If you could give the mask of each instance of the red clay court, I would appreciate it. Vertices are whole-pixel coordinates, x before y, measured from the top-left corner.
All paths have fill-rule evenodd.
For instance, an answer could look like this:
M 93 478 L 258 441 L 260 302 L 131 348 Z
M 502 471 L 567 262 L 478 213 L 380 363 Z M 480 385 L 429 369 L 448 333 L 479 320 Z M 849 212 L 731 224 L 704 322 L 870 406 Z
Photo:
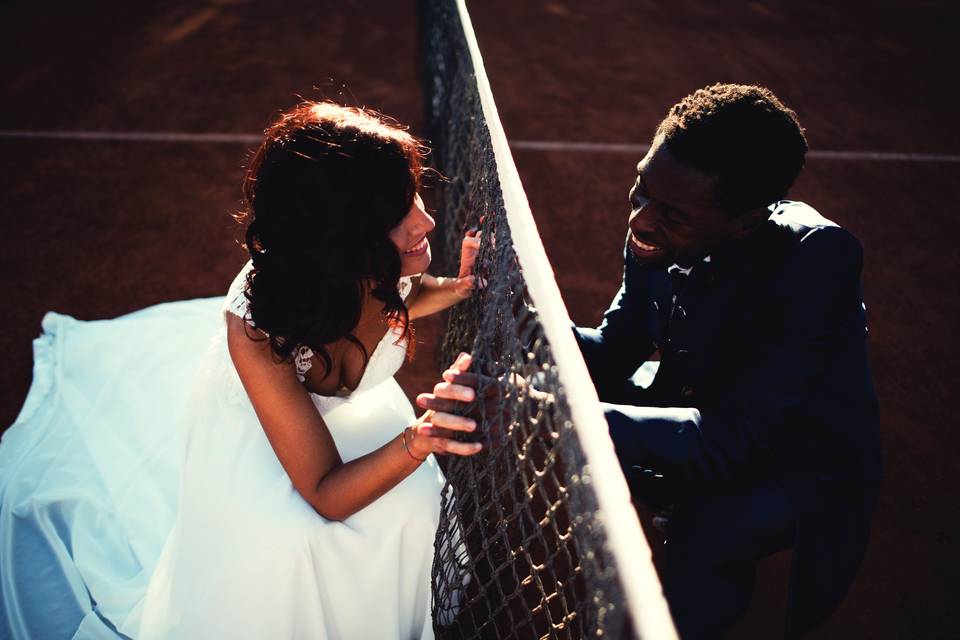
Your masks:
M 960 19 L 960 7 L 947 2 L 611 2 L 479 0 L 469 4 L 498 107 L 570 316 L 580 324 L 596 323 L 619 284 L 628 188 L 645 144 L 668 106 L 694 89 L 719 80 L 766 84 L 799 113 L 814 152 L 791 196 L 806 201 L 857 235 L 865 247 L 864 287 L 871 333 L 871 360 L 881 406 L 886 475 L 866 560 L 844 605 L 813 638 L 942 638 L 956 635 L 948 613 L 957 597 L 960 555 L 954 542 L 960 509 L 953 493 L 960 477 L 953 397 L 957 388 L 959 288 L 948 280 L 958 269 L 956 202 L 960 201 L 960 125 L 955 117 L 960 52 L 952 25 Z M 31 380 L 31 342 L 47 309 L 87 319 L 112 317 L 163 301 L 222 294 L 244 260 L 230 215 L 240 206 L 241 163 L 273 113 L 303 97 L 329 97 L 378 109 L 419 130 L 422 108 L 415 61 L 416 31 L 414 2 L 284 2 L 280 10 L 270 3 L 238 0 L 141 6 L 119 2 L 49 7 L 16 0 L 8 4 L 0 31 L 0 141 L 3 184 L 0 201 L 6 235 L 0 284 L 7 311 L 0 425 L 12 424 Z M 765 562 L 752 607 L 732 638 L 774 638 L 782 628 L 789 554 Z M 411 396 L 433 384 L 437 371 L 431 348 L 442 326 L 435 321 L 418 327 L 423 346 L 401 382 Z M 168 134 L 154 138 L 109 139 L 117 133 Z M 94 134 L 85 139 L 52 137 L 41 132 Z M 222 138 L 194 134 L 241 134 Z

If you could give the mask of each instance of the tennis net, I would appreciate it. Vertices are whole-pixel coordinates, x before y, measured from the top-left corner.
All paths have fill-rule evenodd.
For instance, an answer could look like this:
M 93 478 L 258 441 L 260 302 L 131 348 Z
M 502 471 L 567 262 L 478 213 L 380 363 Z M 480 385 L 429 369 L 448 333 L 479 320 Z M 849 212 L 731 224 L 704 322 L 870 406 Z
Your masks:
M 676 638 L 646 543 L 613 450 L 595 391 L 570 329 L 571 324 L 538 234 L 498 116 L 464 0 L 420 0 L 420 55 L 425 93 L 427 135 L 433 146 L 432 165 L 445 177 L 436 188 L 442 223 L 440 255 L 452 269 L 465 228 L 480 227 L 484 235 L 474 273 L 487 284 L 451 313 L 443 349 L 446 363 L 459 351 L 472 352 L 475 369 L 497 379 L 495 407 L 488 407 L 475 436 L 486 444 L 478 456 L 448 459 L 432 576 L 434 629 L 438 638 L 557 638 L 613 637 Z

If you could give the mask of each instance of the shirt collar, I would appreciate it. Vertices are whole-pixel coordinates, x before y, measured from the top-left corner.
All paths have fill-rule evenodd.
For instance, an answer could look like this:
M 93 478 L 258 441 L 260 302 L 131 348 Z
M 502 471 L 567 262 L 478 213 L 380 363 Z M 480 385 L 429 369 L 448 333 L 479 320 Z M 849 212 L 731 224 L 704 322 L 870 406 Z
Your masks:
M 667 272 L 671 274 L 677 272 L 681 273 L 685 275 L 689 275 L 693 268 L 693 266 L 689 267 L 683 267 L 678 264 L 674 263 L 667 268 Z M 701 263 L 711 263 L 711 256 L 709 255 L 702 259 Z

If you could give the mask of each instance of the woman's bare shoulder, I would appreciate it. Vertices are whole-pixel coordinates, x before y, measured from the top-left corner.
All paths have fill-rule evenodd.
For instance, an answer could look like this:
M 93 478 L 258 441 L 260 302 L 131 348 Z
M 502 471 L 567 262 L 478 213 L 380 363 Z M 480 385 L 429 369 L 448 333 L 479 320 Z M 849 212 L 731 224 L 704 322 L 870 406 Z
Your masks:
M 274 355 L 270 346 L 270 341 L 265 333 L 254 328 L 249 322 L 234 314 L 225 312 L 228 349 L 232 358 L 239 371 L 242 364 L 253 364 L 281 366 L 287 364 L 279 361 Z

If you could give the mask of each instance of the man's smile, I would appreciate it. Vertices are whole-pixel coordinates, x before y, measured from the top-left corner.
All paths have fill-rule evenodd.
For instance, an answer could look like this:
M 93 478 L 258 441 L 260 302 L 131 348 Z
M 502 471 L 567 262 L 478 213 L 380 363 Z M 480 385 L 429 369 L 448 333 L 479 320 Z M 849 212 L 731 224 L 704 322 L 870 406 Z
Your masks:
M 629 238 L 630 249 L 638 258 L 645 259 L 651 258 L 663 252 L 663 246 L 652 241 L 647 237 L 638 235 L 635 231 L 631 231 Z
M 645 242 L 639 239 L 636 234 L 631 233 L 631 241 L 635 247 L 642 251 L 649 252 L 653 252 L 659 250 L 659 247 L 653 244 Z

